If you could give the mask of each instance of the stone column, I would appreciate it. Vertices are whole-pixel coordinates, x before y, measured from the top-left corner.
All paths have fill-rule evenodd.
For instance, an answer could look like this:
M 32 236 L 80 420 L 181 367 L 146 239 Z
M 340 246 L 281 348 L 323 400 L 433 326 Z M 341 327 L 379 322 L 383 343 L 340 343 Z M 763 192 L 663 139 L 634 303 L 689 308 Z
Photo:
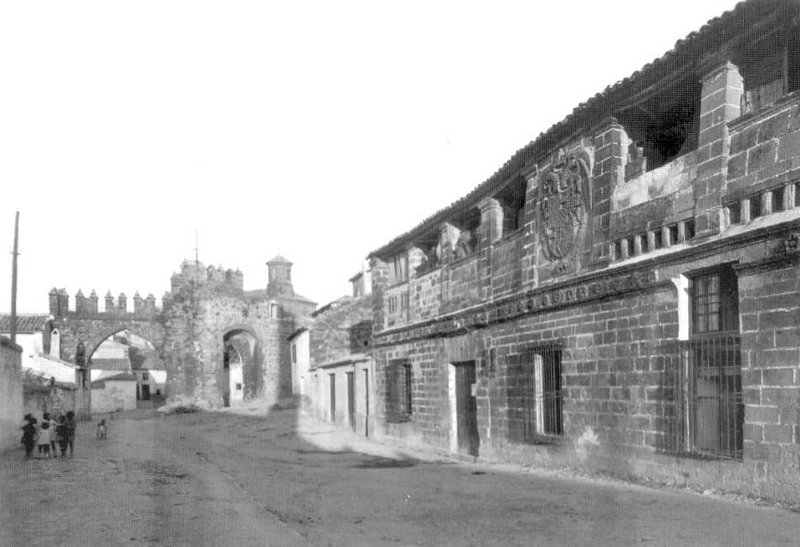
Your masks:
M 440 227 L 440 229 L 441 263 L 448 263 L 452 261 L 455 253 L 455 249 L 461 230 L 449 223 L 443 223 Z
M 591 205 L 590 219 L 591 225 L 586 236 L 591 245 L 591 261 L 595 264 L 605 265 L 610 262 L 609 248 L 611 224 L 611 200 L 615 187 L 624 182 L 628 138 L 624 129 L 615 118 L 607 118 L 595 131 L 594 143 L 595 147 L 595 162 L 592 176 L 590 201 Z
M 707 59 L 700 65 L 705 67 L 702 85 L 697 156 L 698 164 L 698 175 L 694 187 L 695 206 L 694 210 L 696 237 L 701 238 L 711 236 L 719 232 L 723 222 L 723 214 L 721 196 L 726 186 L 730 140 L 726 123 L 740 116 L 740 101 L 743 90 L 743 79 L 736 66 L 729 61 L 721 61 L 714 59 Z
M 478 242 L 479 248 L 484 248 L 494 243 L 503 237 L 503 219 L 504 213 L 499 201 L 493 198 L 487 198 L 478 203 L 481 215 L 481 223 L 479 229 L 479 234 Z
M 372 274 L 372 291 L 373 313 L 373 331 L 376 332 L 383 330 L 385 322 L 384 303 L 384 293 L 389 284 L 389 272 L 387 264 L 378 258 L 373 257 L 370 261 L 370 267 Z

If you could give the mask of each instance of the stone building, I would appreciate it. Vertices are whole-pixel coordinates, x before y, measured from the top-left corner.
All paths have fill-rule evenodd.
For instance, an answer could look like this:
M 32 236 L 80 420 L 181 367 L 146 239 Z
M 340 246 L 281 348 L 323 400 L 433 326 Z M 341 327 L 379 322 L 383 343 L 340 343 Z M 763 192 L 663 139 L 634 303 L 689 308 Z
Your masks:
M 791 0 L 750 0 L 716 18 L 639 71 L 599 93 L 512 156 L 496 173 L 461 199 L 370 253 L 373 287 L 376 433 L 457 453 L 555 466 L 580 466 L 624 474 L 700 485 L 800 502 L 800 193 L 800 5 Z
M 185 260 L 171 278 L 171 290 L 162 297 L 162 307 L 158 308 L 153 294 L 143 299 L 137 292 L 133 298 L 133 310 L 129 312 L 125 293 L 115 299 L 110 292 L 105 296 L 105 310 L 100 310 L 95 290 L 87 299 L 80 290 L 75 296 L 75 308 L 70 308 L 69 295 L 63 288 L 50 291 L 50 311 L 52 318 L 44 330 L 44 352 L 77 365 L 76 384 L 79 389 L 78 411 L 86 411 L 91 405 L 87 371 L 91 370 L 97 349 L 105 341 L 123 331 L 147 340 L 155 349 L 154 357 L 166 371 L 165 398 L 171 403 L 200 403 L 212 406 L 229 406 L 250 398 L 261 398 L 273 402 L 292 396 L 291 370 L 287 338 L 316 307 L 315 303 L 295 293 L 291 280 L 291 262 L 279 256 L 268 262 L 269 277 L 266 290 L 244 291 L 241 271 L 205 265 L 198 261 Z M 144 380 L 138 369 L 130 373 L 135 404 L 136 384 L 142 390 Z
M 374 373 L 371 352 L 373 305 L 369 287 L 363 282 L 369 278 L 369 272 L 362 271 L 349 280 L 353 287 L 352 296 L 342 297 L 316 310 L 311 316 L 311 320 L 289 336 L 292 365 L 298 388 L 311 411 L 319 418 L 349 427 L 361 435 L 368 436 L 372 428 L 372 417 L 374 413 L 373 378 Z
M 22 348 L 18 345 L 11 343 L 10 339 L 0 335 L 0 452 L 18 445 L 20 437 L 20 427 L 22 423 L 23 411 L 23 385 L 21 367 L 21 358 Z

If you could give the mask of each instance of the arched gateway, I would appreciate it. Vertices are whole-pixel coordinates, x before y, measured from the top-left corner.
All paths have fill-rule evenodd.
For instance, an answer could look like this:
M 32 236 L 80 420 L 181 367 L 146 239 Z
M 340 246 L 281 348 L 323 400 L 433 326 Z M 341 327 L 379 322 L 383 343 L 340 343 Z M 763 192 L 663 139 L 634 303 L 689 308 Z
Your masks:
M 295 293 L 291 283 L 291 262 L 279 256 L 268 262 L 269 280 L 266 290 L 244 291 L 242 272 L 204 265 L 198 261 L 183 261 L 179 272 L 172 274 L 170 291 L 163 296 L 161 309 L 156 307 L 153 294 L 144 299 L 135 293 L 133 311 L 128 311 L 125 293 L 115 299 L 110 293 L 105 296 L 105 310 L 100 312 L 96 292 L 86 299 L 80 290 L 75 296 L 74 309 L 69 307 L 69 296 L 64 289 L 50 291 L 50 319 L 44 329 L 44 351 L 51 354 L 51 343 L 61 358 L 78 365 L 77 383 L 83 388 L 84 413 L 90 404 L 88 371 L 92 366 L 92 356 L 100 344 L 115 333 L 126 330 L 151 342 L 167 371 L 166 398 L 168 402 L 205 403 L 211 406 L 234 405 L 248 398 L 262 398 L 272 402 L 292 395 L 291 367 L 287 338 L 315 308 L 315 303 Z

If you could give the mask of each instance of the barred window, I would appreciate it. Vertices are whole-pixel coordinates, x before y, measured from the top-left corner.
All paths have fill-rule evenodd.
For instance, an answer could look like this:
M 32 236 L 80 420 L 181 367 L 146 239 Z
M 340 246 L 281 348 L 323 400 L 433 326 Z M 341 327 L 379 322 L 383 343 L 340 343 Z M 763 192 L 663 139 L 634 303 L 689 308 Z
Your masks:
M 561 374 L 561 347 L 553 345 L 531 347 L 521 354 L 509 356 L 507 393 L 509 410 L 508 420 L 509 426 L 509 440 L 525 443 L 535 443 L 541 441 L 544 436 L 563 436 Z
M 739 334 L 737 278 L 730 265 L 692 278 L 691 304 L 692 308 L 692 334 L 689 340 L 680 342 L 680 365 L 676 375 L 674 419 L 676 450 L 705 457 L 741 460 L 743 455 L 744 409 L 742 394 L 740 338 Z
M 393 360 L 389 362 L 386 371 L 386 421 L 394 423 L 410 421 L 412 413 L 412 371 L 411 364 L 406 360 Z

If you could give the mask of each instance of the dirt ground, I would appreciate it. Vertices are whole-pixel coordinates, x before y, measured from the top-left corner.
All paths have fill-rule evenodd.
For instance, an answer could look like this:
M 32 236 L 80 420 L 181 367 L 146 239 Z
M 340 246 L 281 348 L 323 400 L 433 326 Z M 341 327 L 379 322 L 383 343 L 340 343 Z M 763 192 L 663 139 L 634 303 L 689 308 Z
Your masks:
M 107 441 L 95 440 L 93 425 L 80 422 L 73 459 L 25 460 L 21 449 L 4 453 L 0 462 L 0 546 L 138 545 L 525 545 L 797 545 L 800 540 L 800 515 L 777 508 L 763 507 L 674 490 L 659 490 L 609 481 L 572 478 L 510 466 L 453 462 L 425 452 L 403 452 L 359 438 L 293 410 L 268 411 L 254 408 L 163 417 L 152 412 L 133 413 L 111 420 Z

